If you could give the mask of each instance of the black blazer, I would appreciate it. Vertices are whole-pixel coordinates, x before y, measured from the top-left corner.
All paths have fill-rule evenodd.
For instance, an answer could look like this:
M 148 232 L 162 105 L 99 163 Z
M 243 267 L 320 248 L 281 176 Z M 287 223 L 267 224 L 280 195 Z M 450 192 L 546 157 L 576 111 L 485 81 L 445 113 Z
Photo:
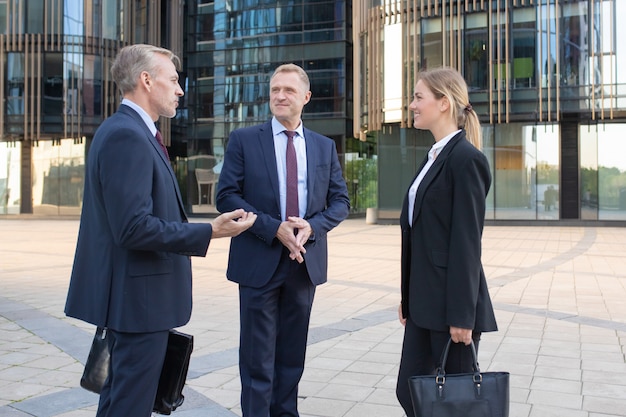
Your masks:
M 450 326 L 473 329 L 481 332 L 498 330 L 481 262 L 481 242 L 485 213 L 485 199 L 492 181 L 487 158 L 466 139 L 465 132 L 461 130 L 442 150 L 422 181 L 416 193 L 412 227 L 408 224 L 408 192 L 404 202 L 400 219 L 402 235 L 401 274 L 402 312 L 419 327 L 439 331 L 448 331 Z

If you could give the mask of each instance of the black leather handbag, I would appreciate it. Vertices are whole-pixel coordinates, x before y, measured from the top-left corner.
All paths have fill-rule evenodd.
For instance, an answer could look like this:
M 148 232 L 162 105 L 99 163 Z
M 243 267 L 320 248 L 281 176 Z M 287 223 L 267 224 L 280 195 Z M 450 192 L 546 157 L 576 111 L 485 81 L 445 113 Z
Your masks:
M 191 355 L 193 348 L 193 336 L 174 330 L 170 330 L 168 340 L 166 355 L 161 373 L 153 410 L 158 413 L 168 415 L 182 404 L 184 400 L 182 391 L 185 384 Z M 109 373 L 110 354 L 107 337 L 108 333 L 107 329 L 98 327 L 95 334 L 80 383 L 81 387 L 95 393 L 99 394 Z
M 449 349 L 452 341 L 449 340 L 442 354 L 440 365 L 435 375 L 415 376 L 409 378 L 409 387 L 416 417 L 509 417 L 509 372 L 481 372 L 479 368 L 475 346 L 472 341 L 473 364 L 474 372 L 470 373 L 445 375 L 445 367 Z

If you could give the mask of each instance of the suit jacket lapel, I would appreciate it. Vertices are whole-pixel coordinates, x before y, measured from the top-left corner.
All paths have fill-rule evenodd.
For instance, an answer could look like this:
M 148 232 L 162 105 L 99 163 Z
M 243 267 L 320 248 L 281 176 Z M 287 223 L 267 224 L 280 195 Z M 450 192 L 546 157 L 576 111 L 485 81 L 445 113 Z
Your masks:
M 271 187 L 272 187 L 277 207 L 280 208 L 280 203 L 279 184 L 277 166 L 274 139 L 274 134 L 272 130 L 271 122 L 267 122 L 261 126 L 258 137 L 259 143 L 262 153 Z
M 460 140 L 465 137 L 463 131 L 462 131 L 452 138 L 437 156 L 434 162 L 422 180 L 417 190 L 413 214 L 412 224 L 416 223 L 421 207 L 425 193 L 431 183 L 437 176 L 442 169 L 449 154 Z
M 169 173 L 174 186 L 177 197 L 178 203 L 182 217 L 186 220 L 186 215 L 181 194 L 178 185 L 177 179 L 170 162 L 166 157 L 163 151 L 148 127 L 144 121 L 138 113 L 130 107 L 125 105 L 120 105 L 119 111 L 126 113 L 135 119 L 145 133 L 148 141 L 155 149 L 160 156 L 161 160 L 164 162 Z
M 306 155 L 307 165 L 307 213 L 309 207 L 313 206 L 311 200 L 315 194 L 315 186 L 316 170 L 319 158 L 318 143 L 314 132 L 305 128 L 304 127 L 303 132 L 305 136 Z

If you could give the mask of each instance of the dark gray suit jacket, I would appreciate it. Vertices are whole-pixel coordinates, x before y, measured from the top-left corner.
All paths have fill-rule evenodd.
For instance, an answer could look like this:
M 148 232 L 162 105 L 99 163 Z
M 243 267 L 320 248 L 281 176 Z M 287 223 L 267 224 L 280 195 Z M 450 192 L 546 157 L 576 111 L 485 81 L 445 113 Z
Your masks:
M 472 329 L 483 332 L 498 330 L 481 261 L 481 240 L 485 215 L 485 201 L 491 182 L 491 177 L 488 162 L 484 154 L 466 140 L 465 131 L 460 131 L 443 149 L 423 179 L 417 191 L 411 228 L 408 219 L 408 193 L 404 202 L 400 220 L 402 235 L 401 274 L 402 309 L 404 316 L 409 318 L 419 327 L 439 331 L 448 331 L 450 326 Z
M 283 246 L 275 236 L 281 222 L 278 176 L 271 120 L 261 125 L 235 130 L 230 135 L 218 186 L 217 207 L 220 212 L 231 211 L 235 206 L 258 214 L 257 220 L 251 228 L 232 239 L 227 273 L 228 279 L 243 285 L 259 288 L 266 284 L 273 275 L 279 263 Z M 349 198 L 333 140 L 305 128 L 304 133 L 306 144 L 308 197 L 305 218 L 310 224 L 314 232 L 314 238 L 306 244 L 305 262 L 312 284 L 319 285 L 327 280 L 327 233 L 345 219 L 349 211 Z
M 65 311 L 67 315 L 100 326 L 105 326 L 121 332 L 149 332 L 165 330 L 184 325 L 190 319 L 192 299 L 191 265 L 189 255 L 206 256 L 212 230 L 209 223 L 188 223 L 174 172 L 152 134 L 139 115 L 130 107 L 122 105 L 115 114 L 106 120 L 98 129 L 88 152 L 83 203 L 79 234 Z

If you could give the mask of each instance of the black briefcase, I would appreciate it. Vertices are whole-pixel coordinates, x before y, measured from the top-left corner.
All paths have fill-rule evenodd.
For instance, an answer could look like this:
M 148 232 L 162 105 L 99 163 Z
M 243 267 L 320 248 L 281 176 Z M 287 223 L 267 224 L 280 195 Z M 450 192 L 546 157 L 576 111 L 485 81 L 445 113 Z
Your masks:
M 193 336 L 174 330 L 170 330 L 166 355 L 161 374 L 158 388 L 153 409 L 155 412 L 168 415 L 183 403 L 184 399 L 182 392 L 187 376 L 191 354 L 193 349 Z
M 182 391 L 185 384 L 191 355 L 193 348 L 193 336 L 174 330 L 170 330 L 166 355 L 161 373 L 153 410 L 158 413 L 168 415 L 182 404 L 184 400 Z M 95 393 L 100 394 L 105 381 L 108 376 L 109 370 L 110 355 L 107 337 L 108 333 L 107 329 L 98 327 L 96 331 L 80 383 L 81 387 Z
M 415 417 L 509 417 L 509 372 L 481 372 L 477 360 L 475 345 L 471 343 L 474 365 L 474 373 L 446 374 L 445 369 L 448 353 L 451 343 L 451 339 L 446 346 L 442 355 L 441 362 L 436 375 L 413 376 L 409 378 L 409 386 Z

